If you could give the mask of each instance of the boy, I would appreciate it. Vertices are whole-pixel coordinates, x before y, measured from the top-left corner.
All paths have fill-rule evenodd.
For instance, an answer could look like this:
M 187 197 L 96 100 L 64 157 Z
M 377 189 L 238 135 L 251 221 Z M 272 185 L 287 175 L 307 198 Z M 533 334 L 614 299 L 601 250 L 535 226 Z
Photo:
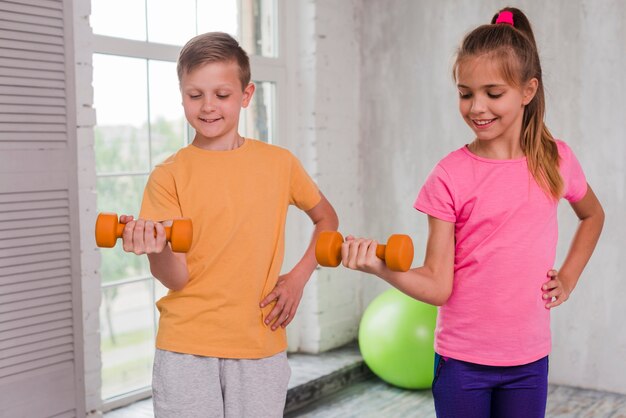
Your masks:
M 228 34 L 214 32 L 194 37 L 182 48 L 177 67 L 185 116 L 196 132 L 193 144 L 183 148 L 153 170 L 146 186 L 139 221 L 124 215 L 123 247 L 125 251 L 148 255 L 152 274 L 171 290 L 156 303 L 160 313 L 153 377 L 153 399 L 156 417 L 194 417 L 198 416 L 239 417 L 282 417 L 290 371 L 287 360 L 285 328 L 294 317 L 305 285 L 315 267 L 314 242 L 320 230 L 337 230 L 338 221 L 336 213 L 294 156 L 284 149 L 240 136 L 237 131 L 240 111 L 250 103 L 255 87 L 250 81 L 250 69 L 247 54 Z M 315 226 L 311 242 L 302 258 L 289 273 L 279 276 L 283 259 L 285 220 L 290 203 L 306 212 Z M 163 224 L 158 222 L 189 216 L 193 223 L 193 244 L 188 254 L 174 253 L 166 242 Z

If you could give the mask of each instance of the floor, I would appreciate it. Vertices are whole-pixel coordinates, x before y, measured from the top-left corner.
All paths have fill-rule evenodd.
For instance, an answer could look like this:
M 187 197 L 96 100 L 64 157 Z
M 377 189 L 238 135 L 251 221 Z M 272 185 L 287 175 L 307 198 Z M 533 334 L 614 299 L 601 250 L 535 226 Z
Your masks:
M 366 417 L 405 418 L 413 417 L 426 418 L 435 417 L 431 391 L 407 391 L 389 385 L 374 377 L 363 380 L 365 375 L 356 373 L 362 367 L 362 360 L 356 345 L 351 345 L 320 355 L 290 354 L 289 358 L 292 369 L 292 377 L 289 385 L 288 406 L 292 409 L 309 399 L 311 394 L 328 394 L 298 409 L 286 414 L 284 418 L 337 418 Z M 569 387 L 552 385 L 549 389 L 546 418 L 626 418 L 626 395 L 578 389 Z M 104 414 L 104 418 L 154 418 L 151 398 Z M 338 389 L 340 385 L 347 384 L 344 388 Z
M 432 396 L 429 390 L 425 391 L 407 391 L 390 386 L 377 379 L 373 379 L 354 384 L 335 394 L 319 400 L 315 403 L 289 414 L 284 418 L 360 418 L 399 417 L 404 418 L 413 417 L 426 418 L 435 417 Z M 549 391 L 546 418 L 626 418 L 626 396 L 559 386 L 550 386 Z

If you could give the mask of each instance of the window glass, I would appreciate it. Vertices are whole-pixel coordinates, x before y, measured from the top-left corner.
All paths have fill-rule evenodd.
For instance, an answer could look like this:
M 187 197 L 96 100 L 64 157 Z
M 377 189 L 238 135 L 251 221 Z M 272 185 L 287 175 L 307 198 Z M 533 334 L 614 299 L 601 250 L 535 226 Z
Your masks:
M 276 21 L 277 15 L 276 0 L 241 0 L 241 10 L 240 17 L 241 27 L 240 42 L 244 49 L 251 55 L 256 55 L 268 57 L 277 57 L 278 53 Z
M 148 41 L 152 42 L 175 45 L 183 45 L 192 37 L 196 35 L 196 27 L 195 23 L 196 15 L 196 0 L 150 0 L 147 2 L 148 30 Z M 226 1 L 222 0 L 222 2 L 228 4 L 233 3 L 233 1 Z M 201 0 L 199 4 L 205 2 Z
M 243 135 L 266 142 L 273 142 L 275 134 L 275 125 L 274 127 L 276 103 L 275 83 L 271 82 L 264 82 L 254 81 L 256 89 L 252 100 L 248 108 L 244 110 L 240 118 L 240 130 Z
M 211 0 L 198 1 L 197 8 L 197 33 L 200 34 L 208 32 L 217 31 L 225 32 L 237 37 L 239 30 L 237 1 Z
M 146 40 L 146 8 L 144 0 L 91 0 L 91 10 L 90 21 L 94 34 L 144 41 Z
M 144 187 L 147 180 L 147 175 L 139 176 L 123 176 L 101 177 L 97 179 L 98 212 L 112 212 L 118 215 L 127 214 L 138 216 Z M 113 248 L 108 248 L 101 251 L 102 261 L 100 271 L 102 283 L 109 283 L 129 278 L 146 277 L 150 275 L 147 257 L 139 257 L 131 253 L 124 252 L 119 239 L 117 245 Z
M 105 399 L 149 386 L 151 381 L 155 331 L 154 325 L 153 278 L 133 283 L 103 287 L 102 292 L 102 301 L 100 311 L 101 354 L 102 364 L 102 397 Z
M 149 169 L 148 126 L 148 109 L 146 60 L 142 59 L 95 54 L 93 58 L 93 67 L 94 105 L 96 112 L 97 123 L 95 133 L 96 168 L 98 173 L 145 172 Z
M 92 0 L 91 24 L 96 35 L 104 35 L 111 38 L 98 44 L 100 49 L 93 56 L 94 107 L 96 111 L 95 143 L 98 211 L 138 216 L 144 188 L 151 168 L 193 140 L 194 132 L 184 117 L 176 71 L 176 63 L 154 60 L 173 55 L 171 45 L 181 46 L 195 35 L 212 31 L 224 31 L 237 38 L 248 54 L 273 58 L 278 56 L 276 0 Z M 155 334 L 158 324 L 158 313 L 154 303 L 169 291 L 150 275 L 148 258 L 124 252 L 119 242 L 115 248 L 101 250 L 102 301 L 100 314 L 102 341 L 102 396 L 105 401 L 121 397 L 135 390 L 149 388 Z M 255 95 L 248 108 L 242 111 L 239 128 L 242 135 L 268 142 L 274 141 L 276 134 L 277 83 L 257 79 Z M 129 57 L 114 56 L 121 50 Z M 283 65 L 275 62 L 269 66 Z
M 176 72 L 176 63 L 150 60 L 149 65 L 149 93 L 151 156 L 153 166 L 161 162 L 187 143 L 187 132 L 178 80 Z

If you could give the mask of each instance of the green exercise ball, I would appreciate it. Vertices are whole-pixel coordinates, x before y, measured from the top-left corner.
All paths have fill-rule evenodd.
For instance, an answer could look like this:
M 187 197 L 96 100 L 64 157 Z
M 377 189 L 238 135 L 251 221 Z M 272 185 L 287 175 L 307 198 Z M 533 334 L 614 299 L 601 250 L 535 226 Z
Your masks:
M 436 307 L 418 301 L 393 288 L 377 296 L 366 309 L 360 323 L 358 338 L 360 351 L 366 364 L 378 377 L 392 385 L 408 389 L 423 389 L 430 388 L 432 384 L 434 363 L 434 350 L 433 345 L 437 311 Z

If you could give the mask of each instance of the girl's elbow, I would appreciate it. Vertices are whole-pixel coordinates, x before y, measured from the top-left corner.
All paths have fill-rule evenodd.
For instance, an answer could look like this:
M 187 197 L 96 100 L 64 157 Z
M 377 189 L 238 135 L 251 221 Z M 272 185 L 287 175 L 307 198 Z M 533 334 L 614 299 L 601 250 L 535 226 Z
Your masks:
M 433 305 L 438 306 L 442 306 L 446 304 L 450 297 L 451 293 L 451 291 L 449 292 L 444 292 L 441 294 L 434 300 Z
M 440 291 L 435 300 L 434 303 L 435 306 L 441 306 L 447 303 L 452 293 L 452 279 L 450 279 L 450 283 L 445 285 L 440 288 Z
M 329 230 L 334 230 L 334 231 L 338 230 L 339 224 L 339 219 L 337 213 L 333 210 L 332 210 L 328 217 L 328 222 Z
M 598 216 L 599 222 L 601 227 L 603 227 L 605 220 L 605 214 L 604 210 L 602 206 L 601 205 L 598 212 Z

